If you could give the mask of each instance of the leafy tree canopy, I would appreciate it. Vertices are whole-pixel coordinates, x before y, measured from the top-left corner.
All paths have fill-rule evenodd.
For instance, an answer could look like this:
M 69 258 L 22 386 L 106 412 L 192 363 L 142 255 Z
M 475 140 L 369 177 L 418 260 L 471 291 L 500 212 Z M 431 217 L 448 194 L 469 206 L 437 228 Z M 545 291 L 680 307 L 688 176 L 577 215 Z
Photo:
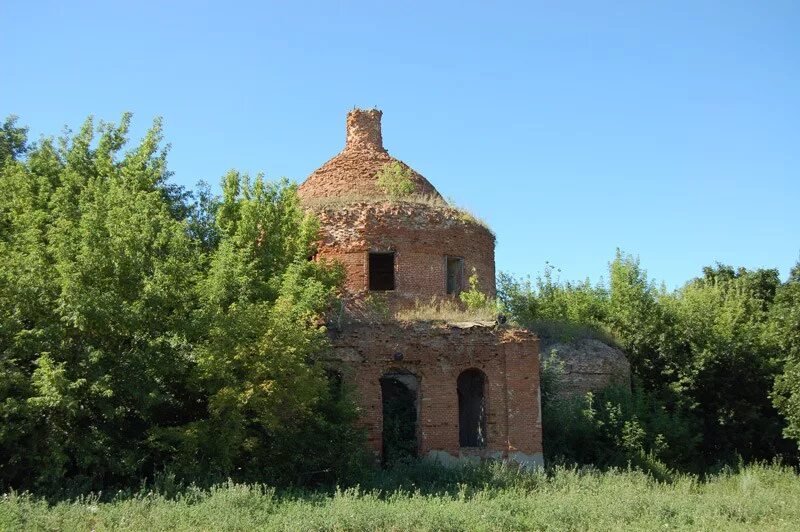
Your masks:
M 638 401 L 657 401 L 675 421 L 675 434 L 697 433 L 698 438 L 682 439 L 695 442 L 684 447 L 682 458 L 652 444 L 643 451 L 670 458 L 669 465 L 702 469 L 738 459 L 769 459 L 778 455 L 794 460 L 798 448 L 785 439 L 784 435 L 800 441 L 800 301 L 800 291 L 794 274 L 782 284 L 775 269 L 748 270 L 719 264 L 703 269 L 703 275 L 671 293 L 655 285 L 640 266 L 637 258 L 618 252 L 610 266 L 608 284 L 570 283 L 554 279 L 551 267 L 534 283 L 500 274 L 499 297 L 516 320 L 545 336 L 555 336 L 562 340 L 594 335 L 619 345 L 628 355 L 634 377 L 634 394 Z M 583 409 L 551 402 L 552 408 L 544 413 L 552 425 L 561 427 L 570 419 L 583 424 L 570 430 L 588 430 L 592 423 Z M 596 449 L 594 436 L 571 439 L 550 436 L 562 456 L 591 456 L 573 445 L 589 442 L 587 448 Z M 636 412 L 631 398 L 617 395 L 614 403 L 601 404 L 601 411 L 608 413 L 619 405 L 623 412 Z M 637 423 L 643 424 L 650 414 L 640 413 Z M 651 441 L 658 434 L 650 434 L 642 441 Z M 625 439 L 617 433 L 618 445 Z
M 126 113 L 118 124 L 85 122 L 78 132 L 28 146 L 24 128 L 16 128 L 14 118 L 5 121 L 0 137 L 3 162 L 0 177 L 0 484 L 45 490 L 98 488 L 133 482 L 166 467 L 187 478 L 265 474 L 295 482 L 307 463 L 271 460 L 289 447 L 303 449 L 294 439 L 302 431 L 317 430 L 318 439 L 305 438 L 306 445 L 329 446 L 310 467 L 322 469 L 345 463 L 354 453 L 336 453 L 358 436 L 347 428 L 354 415 L 344 399 L 331 402 L 326 378 L 313 356 L 325 347 L 325 336 L 316 319 L 333 298 L 342 274 L 335 268 L 308 260 L 316 236 L 317 222 L 299 208 L 295 188 L 286 181 L 272 183 L 231 172 L 223 179 L 223 197 L 215 198 L 204 186 L 196 196 L 170 184 L 160 120 L 155 121 L 140 143 L 130 147 L 127 137 L 131 116 Z

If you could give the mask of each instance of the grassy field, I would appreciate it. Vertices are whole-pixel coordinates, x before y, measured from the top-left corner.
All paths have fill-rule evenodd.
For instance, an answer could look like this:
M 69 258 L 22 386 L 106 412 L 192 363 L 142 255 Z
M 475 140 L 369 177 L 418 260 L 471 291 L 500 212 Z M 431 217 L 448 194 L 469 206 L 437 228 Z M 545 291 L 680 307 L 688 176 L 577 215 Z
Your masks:
M 0 530 L 18 530 L 405 530 L 626 530 L 800 530 L 800 478 L 793 470 L 776 466 L 749 466 L 736 473 L 724 473 L 703 481 L 691 476 L 680 476 L 668 483 L 660 483 L 638 471 L 588 472 L 560 469 L 543 474 L 517 472 L 493 465 L 441 474 L 426 472 L 418 465 L 414 471 L 400 471 L 376 480 L 370 489 L 283 493 L 266 486 L 229 483 L 204 490 L 191 487 L 167 495 L 151 493 L 121 494 L 104 503 L 97 496 L 51 504 L 26 494 L 8 493 L 0 498 Z

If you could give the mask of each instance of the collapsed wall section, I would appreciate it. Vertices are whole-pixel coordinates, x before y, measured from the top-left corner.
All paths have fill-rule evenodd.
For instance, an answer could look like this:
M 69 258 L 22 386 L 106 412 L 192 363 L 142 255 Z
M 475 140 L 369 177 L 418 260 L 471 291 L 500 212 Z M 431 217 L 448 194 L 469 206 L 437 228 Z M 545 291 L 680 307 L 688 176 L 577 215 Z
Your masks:
M 621 350 L 597 339 L 585 338 L 568 341 L 562 341 L 546 340 L 542 342 L 541 350 L 545 357 L 550 357 L 553 353 L 563 364 L 563 374 L 560 379 L 558 392 L 561 397 L 583 396 L 588 392 L 598 392 L 610 386 L 623 386 L 630 389 L 631 383 L 631 371 L 630 364 L 625 353 Z

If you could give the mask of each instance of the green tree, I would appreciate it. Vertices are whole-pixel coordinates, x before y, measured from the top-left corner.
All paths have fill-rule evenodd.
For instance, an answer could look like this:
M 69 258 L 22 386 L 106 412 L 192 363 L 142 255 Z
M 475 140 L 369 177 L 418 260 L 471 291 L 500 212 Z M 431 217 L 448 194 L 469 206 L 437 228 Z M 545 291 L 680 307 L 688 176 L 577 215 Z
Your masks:
M 139 144 L 126 151 L 129 114 L 117 125 L 87 121 L 76 134 L 45 140 L 30 149 L 17 143 L 0 171 L 0 484 L 17 488 L 78 492 L 139 483 L 141 479 L 167 467 L 191 482 L 229 476 L 292 482 L 309 482 L 308 469 L 330 471 L 329 480 L 356 464 L 361 441 L 352 424 L 355 412 L 345 393 L 332 394 L 322 366 L 314 360 L 327 346 L 319 317 L 334 296 L 342 271 L 323 263 L 309 261 L 317 233 L 317 221 L 300 209 L 294 186 L 229 173 L 224 180 L 222 199 L 201 188 L 196 198 L 170 183 L 158 119 Z
M 776 378 L 773 396 L 774 403 L 788 422 L 783 434 L 800 444 L 800 261 L 792 270 L 789 280 L 777 289 L 774 304 L 770 310 L 770 326 L 766 334 L 784 363 L 783 372 Z
M 670 298 L 663 300 L 676 320 L 668 335 L 681 355 L 668 382 L 686 405 L 699 416 L 703 423 L 703 451 L 708 462 L 729 460 L 738 455 L 746 459 L 768 458 L 789 450 L 780 436 L 783 422 L 768 399 L 773 380 L 779 368 L 771 349 L 763 340 L 775 288 L 779 284 L 776 270 L 747 271 L 718 265 L 716 269 L 706 268 L 704 277 L 689 283 Z
M 176 466 L 194 476 L 229 476 L 238 474 L 256 477 L 267 469 L 271 475 L 290 476 L 298 471 L 286 471 L 300 465 L 300 459 L 277 466 L 272 462 L 286 433 L 295 433 L 305 423 L 320 423 L 320 408 L 329 391 L 323 368 L 310 359 L 325 348 L 325 334 L 315 321 L 332 301 L 342 272 L 323 263 L 309 261 L 317 235 L 317 221 L 300 208 L 295 188 L 286 182 L 266 183 L 261 175 L 252 180 L 232 171 L 223 180 L 223 195 L 218 208 L 219 244 L 210 255 L 209 268 L 198 285 L 200 306 L 196 314 L 197 322 L 205 332 L 195 350 L 197 386 L 206 394 L 208 415 L 192 423 L 160 432 L 161 440 L 180 457 Z M 296 442 L 293 446 L 301 457 L 304 442 Z
M 27 138 L 28 129 L 24 127 L 17 127 L 16 123 L 18 119 L 15 115 L 8 116 L 0 127 L 0 168 L 9 160 L 16 160 L 23 156 L 29 148 Z
M 555 279 L 549 266 L 534 286 L 502 275 L 498 281 L 500 298 L 514 318 L 546 337 L 565 330 L 547 326 L 559 322 L 568 324 L 569 338 L 590 335 L 591 328 L 610 331 L 614 341 L 624 349 L 631 363 L 636 388 L 647 397 L 697 430 L 696 455 L 681 458 L 681 465 L 702 468 L 743 458 L 747 460 L 795 455 L 796 449 L 780 433 L 797 438 L 798 395 L 798 292 L 794 273 L 783 286 L 775 269 L 750 270 L 722 265 L 704 268 L 702 276 L 671 292 L 653 285 L 636 258 L 618 252 L 610 267 L 608 288 L 565 282 Z M 567 426 L 558 416 L 580 421 L 581 416 L 560 414 L 547 408 L 544 416 L 556 415 L 555 427 Z M 597 432 L 576 430 L 576 446 L 597 436 Z M 545 438 L 557 437 L 545 425 Z M 572 448 L 572 456 L 589 456 Z M 620 408 L 629 408 L 621 398 Z
M 158 149 L 162 132 L 157 120 L 139 145 L 122 155 L 131 116 L 126 114 L 119 125 L 101 124 L 96 131 L 90 118 L 75 137 L 61 139 L 58 149 L 50 138 L 31 150 L 26 159 L 5 165 L 0 176 L 0 192 L 5 230 L 0 241 L 1 361 L 5 375 L 0 392 L 0 447 L 7 458 L 0 466 L 0 476 L 15 485 L 51 488 L 70 478 L 76 487 L 95 487 L 139 473 L 149 458 L 146 439 L 149 426 L 168 421 L 181 406 L 181 384 L 189 362 L 188 315 L 195 302 L 191 289 L 197 273 L 193 246 L 183 223 L 173 218 L 163 192 L 166 177 L 165 152 Z
M 649 389 L 657 388 L 663 381 L 663 372 L 668 371 L 669 361 L 665 356 L 663 342 L 668 325 L 668 319 L 659 303 L 659 292 L 654 284 L 648 280 L 646 271 L 640 267 L 639 259 L 617 250 L 615 258 L 610 265 L 608 324 L 629 358 L 633 374 L 643 380 L 645 387 Z

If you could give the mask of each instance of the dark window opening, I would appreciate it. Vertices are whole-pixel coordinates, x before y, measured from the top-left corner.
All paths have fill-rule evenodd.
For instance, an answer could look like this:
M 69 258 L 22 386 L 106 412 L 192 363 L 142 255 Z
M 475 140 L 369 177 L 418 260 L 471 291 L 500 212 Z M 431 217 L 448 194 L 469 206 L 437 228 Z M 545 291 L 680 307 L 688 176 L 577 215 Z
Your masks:
M 457 382 L 457 389 L 459 408 L 459 443 L 461 447 L 471 447 L 482 448 L 486 446 L 486 415 L 485 394 L 486 378 L 483 372 L 475 368 L 466 370 L 459 375 Z
M 382 456 L 384 465 L 390 465 L 396 462 L 416 457 L 418 448 L 417 435 L 417 400 L 418 380 L 415 375 L 405 372 L 391 372 L 383 375 L 380 381 L 382 398 L 383 420 L 382 438 L 383 442 Z
M 446 257 L 447 281 L 446 289 L 447 293 L 457 295 L 461 292 L 463 285 L 463 259 L 456 257 Z
M 343 396 L 343 379 L 342 374 L 340 371 L 333 369 L 325 369 L 325 376 L 327 380 L 330 398 L 333 402 L 337 402 L 341 400 Z
M 389 291 L 395 289 L 394 253 L 390 252 L 384 253 L 369 253 L 369 289 L 375 291 Z

